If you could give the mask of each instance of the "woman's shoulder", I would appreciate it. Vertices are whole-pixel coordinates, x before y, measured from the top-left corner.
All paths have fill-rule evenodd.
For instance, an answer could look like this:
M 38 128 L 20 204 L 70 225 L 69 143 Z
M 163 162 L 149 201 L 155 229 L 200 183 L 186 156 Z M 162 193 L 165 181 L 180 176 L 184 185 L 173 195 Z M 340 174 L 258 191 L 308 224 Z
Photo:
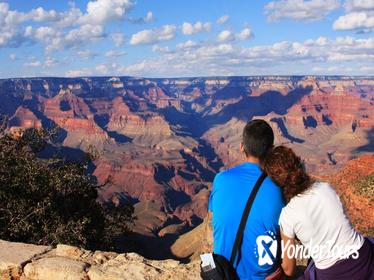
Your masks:
M 340 199 L 333 186 L 328 182 L 316 181 L 307 190 L 300 194 L 292 198 L 289 202 L 285 207 L 285 211 L 299 212 L 303 212 L 303 209 L 319 207 L 323 201 L 328 201 L 328 203 L 340 203 Z
M 332 195 L 337 195 L 335 189 L 329 182 L 317 181 L 315 182 L 314 182 L 311 188 L 311 193 L 315 193 L 318 194 L 320 193 Z
M 286 208 L 291 209 L 296 209 L 300 207 L 304 207 L 310 200 L 314 200 L 316 196 L 324 195 L 324 193 L 328 192 L 332 193 L 332 192 L 336 193 L 335 192 L 333 188 L 328 182 L 316 181 L 307 189 L 303 192 L 297 195 L 292 198 L 291 199 L 286 206 Z
M 335 193 L 335 189 L 334 188 L 329 182 L 319 181 L 315 181 L 309 188 L 302 193 L 294 197 L 293 199 L 297 200 L 301 199 L 306 198 L 311 195 L 313 196 L 322 192 L 324 193 L 328 192 L 331 193 Z

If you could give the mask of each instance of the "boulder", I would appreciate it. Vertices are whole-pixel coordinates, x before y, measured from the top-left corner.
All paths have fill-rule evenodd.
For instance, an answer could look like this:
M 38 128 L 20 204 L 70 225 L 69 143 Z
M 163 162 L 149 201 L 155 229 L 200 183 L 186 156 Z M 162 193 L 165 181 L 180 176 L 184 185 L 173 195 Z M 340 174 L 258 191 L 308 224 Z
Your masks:
M 55 257 L 43 258 L 32 262 L 26 265 L 24 269 L 24 274 L 27 278 L 25 279 L 32 280 L 88 280 L 87 276 L 86 271 L 89 265 L 83 262 L 67 258 L 57 256 Z
M 0 240 L 0 278 L 5 280 L 8 279 L 12 279 L 18 277 L 22 274 L 22 269 L 25 264 L 35 257 L 43 254 L 51 250 L 52 248 L 48 246 L 41 246 L 29 244 L 21 243 L 11 242 Z

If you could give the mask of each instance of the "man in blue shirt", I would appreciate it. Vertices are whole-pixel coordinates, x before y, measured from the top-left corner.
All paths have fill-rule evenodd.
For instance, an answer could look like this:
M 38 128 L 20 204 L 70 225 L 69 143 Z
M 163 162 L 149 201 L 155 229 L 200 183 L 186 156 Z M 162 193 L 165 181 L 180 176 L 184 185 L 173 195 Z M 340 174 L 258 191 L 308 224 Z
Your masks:
M 268 123 L 262 120 L 252 120 L 244 127 L 240 149 L 244 157 L 244 162 L 236 167 L 223 171 L 216 175 L 209 201 L 209 209 L 212 221 L 213 235 L 213 251 L 229 260 L 242 215 L 249 196 L 257 180 L 261 174 L 260 163 L 268 151 L 273 146 L 274 136 L 272 129 Z M 267 177 L 262 184 L 253 203 L 245 228 L 243 241 L 240 253 L 240 260 L 237 257 L 236 270 L 241 280 L 252 279 L 264 279 L 275 271 L 280 266 L 280 252 L 281 246 L 280 242 L 278 221 L 281 210 L 284 206 L 281 190 Z

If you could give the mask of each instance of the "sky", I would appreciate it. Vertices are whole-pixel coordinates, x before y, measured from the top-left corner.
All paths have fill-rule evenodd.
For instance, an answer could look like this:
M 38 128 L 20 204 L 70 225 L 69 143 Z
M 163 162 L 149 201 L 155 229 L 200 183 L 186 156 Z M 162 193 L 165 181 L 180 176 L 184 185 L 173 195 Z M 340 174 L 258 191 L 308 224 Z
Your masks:
M 93 76 L 181 77 L 251 75 L 374 75 L 374 0 L 277 0 L 272 1 L 258 0 L 78 0 L 74 1 L 10 0 L 0 0 L 0 78 L 53 76 L 64 77 Z

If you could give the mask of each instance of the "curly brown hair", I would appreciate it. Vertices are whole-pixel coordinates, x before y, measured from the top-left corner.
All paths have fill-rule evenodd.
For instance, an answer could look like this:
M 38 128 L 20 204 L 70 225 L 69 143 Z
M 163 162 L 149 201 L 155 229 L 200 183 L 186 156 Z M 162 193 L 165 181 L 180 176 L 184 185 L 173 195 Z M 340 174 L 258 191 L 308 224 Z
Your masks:
M 287 203 L 295 196 L 302 193 L 310 187 L 314 182 L 310 176 L 306 172 L 303 162 L 300 157 L 295 154 L 293 150 L 287 147 L 283 146 L 278 146 L 271 149 L 265 158 L 262 163 L 264 170 L 268 175 L 278 186 L 282 188 L 283 195 Z

